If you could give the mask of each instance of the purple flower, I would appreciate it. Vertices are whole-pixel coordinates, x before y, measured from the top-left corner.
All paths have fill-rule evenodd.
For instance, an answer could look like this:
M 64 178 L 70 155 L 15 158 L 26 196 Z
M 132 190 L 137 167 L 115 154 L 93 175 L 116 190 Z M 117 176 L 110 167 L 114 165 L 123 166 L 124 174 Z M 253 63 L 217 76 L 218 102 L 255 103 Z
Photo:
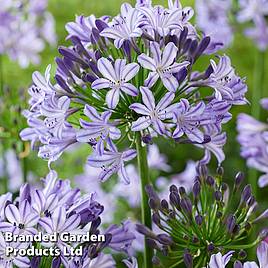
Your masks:
M 56 233 L 59 234 L 64 233 L 62 232 L 75 233 L 78 229 L 78 227 L 80 223 L 80 215 L 78 214 L 74 214 L 68 217 L 66 211 L 67 210 L 63 207 L 58 207 L 52 214 L 51 218 L 46 217 L 39 220 L 39 223 L 41 226 L 46 232 L 48 234 Z M 59 240 L 55 243 L 60 247 L 64 245 L 64 241 Z M 47 242 L 49 243 L 45 245 L 47 246 L 52 246 L 53 244 L 52 242 Z
M 6 232 L 13 232 L 13 231 L 26 234 L 33 234 L 33 235 L 37 233 L 35 226 L 39 220 L 39 215 L 34 212 L 28 200 L 24 200 L 20 203 L 18 208 L 13 204 L 9 204 L 5 209 L 5 217 L 7 221 L 1 222 L 0 225 L 0 230 Z
M 175 119 L 176 123 L 176 128 L 173 133 L 173 138 L 179 138 L 183 135 L 186 134 L 191 141 L 193 141 L 201 143 L 204 141 L 204 134 L 198 129 L 201 115 L 202 115 L 205 109 L 205 103 L 201 102 L 200 102 L 196 105 L 191 107 L 187 99 L 180 99 L 180 104 L 178 108 L 174 110 Z
M 172 92 L 176 92 L 177 88 L 178 88 L 179 84 L 177 80 L 173 75 L 174 73 L 178 73 L 181 69 L 186 67 L 190 64 L 187 60 L 181 63 L 176 63 L 175 60 L 177 55 L 178 49 L 173 43 L 168 43 L 164 49 L 162 53 L 159 45 L 157 42 L 151 42 L 150 47 L 150 51 L 153 57 L 150 57 L 144 53 L 138 56 L 138 62 L 145 68 L 150 70 L 148 77 L 145 81 L 145 85 L 150 88 L 155 84 L 159 77 L 162 81 L 164 85 L 168 90 Z
M 208 135 L 210 141 L 203 144 L 196 144 L 197 147 L 200 147 L 205 149 L 205 154 L 203 158 L 200 162 L 203 164 L 206 164 L 210 162 L 211 157 L 211 153 L 215 155 L 217 159 L 219 165 L 224 161 L 225 157 L 225 155 L 223 151 L 223 146 L 225 145 L 227 137 L 225 132 L 221 133 L 219 133 L 211 128 L 212 127 L 206 127 L 205 130 L 205 135 Z
M 167 125 L 163 121 L 167 119 L 171 119 L 174 115 L 172 113 L 177 104 L 170 105 L 176 95 L 170 92 L 165 94 L 165 96 L 161 99 L 157 105 L 155 104 L 155 100 L 154 96 L 152 92 L 149 88 L 145 87 L 141 87 L 140 92 L 141 90 L 143 104 L 137 103 L 132 104 L 129 108 L 133 110 L 138 114 L 144 115 L 140 117 L 136 121 L 132 123 L 132 131 L 139 131 L 147 128 L 152 125 L 154 129 L 159 135 L 167 135 Z
M 262 107 L 267 110 L 268 110 L 268 98 L 265 98 L 261 99 L 260 104 L 261 102 Z
M 105 231 L 106 234 L 112 234 L 112 239 L 110 243 L 109 242 L 109 247 L 117 251 L 123 251 L 127 253 L 128 253 L 129 250 L 133 240 L 135 239 L 135 235 L 131 232 L 129 231 L 127 222 L 124 222 L 119 226 L 115 224 L 114 224 L 108 227 Z
M 58 138 L 62 138 L 62 134 L 64 127 L 65 129 L 66 124 L 65 119 L 72 113 L 69 109 L 70 103 L 70 99 L 66 96 L 65 96 L 58 98 L 54 95 L 53 95 L 50 101 L 44 102 L 42 106 L 41 107 L 41 111 L 42 115 L 46 117 L 44 121 L 45 126 L 49 129 L 54 136 Z
M 90 166 L 100 168 L 104 170 L 100 173 L 99 178 L 102 182 L 106 180 L 110 177 L 118 172 L 119 174 L 124 180 L 128 185 L 130 181 L 130 180 L 129 176 L 126 171 L 124 166 L 124 162 L 129 161 L 136 157 L 136 151 L 132 149 L 127 150 L 123 152 L 118 152 L 115 147 L 110 151 L 104 151 L 102 155 L 101 156 L 95 153 L 94 153 L 89 157 L 87 162 Z
M 143 28 L 147 31 L 151 32 L 151 35 L 157 34 L 163 37 L 167 36 L 171 31 L 178 30 L 182 30 L 183 28 L 184 22 L 186 22 L 193 16 L 193 12 L 191 8 L 180 9 L 175 6 L 170 7 L 173 9 L 166 9 L 161 6 L 150 7 L 140 7 L 139 9 L 145 17 L 144 24 Z
M 116 126 L 116 122 L 109 122 L 112 112 L 110 111 L 103 112 L 100 116 L 94 107 L 86 105 L 84 109 L 84 114 L 93 122 L 90 122 L 80 119 L 80 123 L 83 129 L 79 130 L 77 134 L 77 140 L 80 142 L 91 142 L 99 138 L 96 145 L 96 149 L 99 154 L 102 155 L 104 151 L 104 142 L 108 139 L 116 140 L 120 138 L 121 132 Z
M 223 46 L 229 46 L 233 39 L 233 32 L 229 20 L 228 16 L 231 9 L 231 1 L 229 0 L 222 1 L 220 2 L 216 0 L 195 0 L 196 9 L 197 25 L 205 34 L 211 38 L 211 44 L 217 44 L 222 47 Z
M 122 60 L 118 59 L 114 62 L 114 67 L 109 60 L 105 58 L 100 58 L 97 65 L 99 70 L 104 77 L 105 78 L 100 78 L 96 80 L 92 83 L 92 89 L 99 89 L 110 88 L 111 90 L 107 93 L 106 98 L 106 102 L 108 107 L 114 109 L 117 105 L 119 101 L 120 91 L 122 91 L 127 94 L 131 96 L 138 96 L 138 89 L 130 83 L 126 83 L 129 81 L 138 73 L 139 69 L 139 65 L 136 63 L 126 64 L 126 60 Z
M 114 44 L 116 48 L 120 48 L 125 40 L 131 40 L 131 38 L 135 38 L 141 36 L 142 34 L 142 30 L 140 27 L 142 23 L 142 17 L 138 9 L 132 7 L 129 3 L 124 3 L 121 7 L 121 14 L 114 18 L 113 19 L 111 23 L 109 23 L 109 27 L 105 28 L 100 34 L 102 36 L 109 38 L 114 39 Z
M 225 268 L 226 266 L 229 262 L 234 252 L 235 251 L 229 251 L 227 254 L 223 255 L 220 252 L 211 256 L 210 261 L 208 265 L 209 268 Z

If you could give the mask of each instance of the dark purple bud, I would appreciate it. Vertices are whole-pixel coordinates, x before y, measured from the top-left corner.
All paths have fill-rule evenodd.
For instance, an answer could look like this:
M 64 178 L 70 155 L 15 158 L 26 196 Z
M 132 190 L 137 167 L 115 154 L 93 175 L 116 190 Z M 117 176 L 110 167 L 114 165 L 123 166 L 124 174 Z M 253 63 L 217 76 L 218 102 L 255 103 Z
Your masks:
M 136 230 L 140 233 L 146 236 L 150 237 L 155 238 L 155 236 L 151 230 L 147 227 L 141 224 L 136 224 Z
M 226 222 L 226 226 L 229 233 L 233 233 L 234 227 L 235 229 L 236 221 L 236 217 L 234 215 L 230 215 L 227 219 Z
M 205 75 L 203 79 L 206 79 L 210 77 L 210 76 L 213 72 L 213 67 L 210 65 L 209 65 L 205 72 Z
M 129 61 L 131 61 L 131 46 L 129 41 L 128 40 L 124 41 L 124 42 L 122 46 L 124 53 Z
M 170 192 L 169 199 L 170 199 L 170 203 L 176 207 L 177 208 L 181 207 L 180 206 L 180 198 L 177 192 Z
M 210 243 L 207 247 L 207 249 L 210 253 L 214 251 L 215 249 L 215 247 L 213 243 Z
M 176 215 L 175 210 L 174 212 L 173 210 L 169 212 L 169 218 L 174 219 L 176 218 Z
M 187 68 L 183 67 L 179 72 L 175 74 L 176 79 L 177 79 L 179 84 L 180 84 L 184 81 L 188 74 Z
M 32 268 L 38 268 L 40 265 L 41 261 L 41 257 L 39 256 L 35 256 L 31 259 L 30 266 Z
M 83 69 L 87 69 L 88 68 L 88 64 L 81 58 L 79 54 L 71 49 L 64 47 L 60 46 L 58 50 L 60 54 L 67 58 L 80 64 Z
M 195 216 L 195 220 L 198 226 L 199 225 L 200 226 L 201 225 L 203 221 L 203 217 L 202 216 L 198 214 L 198 215 Z
M 256 201 L 254 196 L 252 196 L 248 199 L 247 204 L 250 208 L 252 206 L 252 204 L 253 206 Z
M 245 250 L 241 249 L 238 254 L 240 260 L 241 259 L 245 259 L 247 256 L 247 254 Z
M 241 262 L 237 260 L 236 260 L 234 264 L 233 268 L 243 268 L 243 266 Z
M 245 202 L 245 204 L 250 197 L 251 197 L 252 191 L 251 187 L 250 185 L 246 185 L 243 190 L 242 194 L 241 195 L 241 202 Z
M 106 235 L 105 233 L 105 241 L 100 244 L 99 244 L 98 248 L 99 246 L 99 250 L 106 248 L 108 245 L 109 247 L 109 245 L 112 240 L 113 236 L 111 233 L 107 233 Z
M 59 257 L 55 257 L 57 258 L 53 258 L 52 263 L 52 264 L 51 268 L 59 268 L 61 264 L 61 258 Z
M 207 36 L 203 38 L 199 44 L 198 48 L 196 50 L 195 57 L 195 61 L 201 56 L 208 46 L 210 42 L 210 38 L 211 37 Z
M 99 73 L 99 71 L 96 64 L 97 63 L 89 62 L 89 64 L 88 64 L 91 69 L 94 73 L 98 75 Z
M 245 229 L 246 231 L 250 231 L 252 226 L 249 222 L 246 222 L 245 225 Z
M 184 27 L 183 32 L 182 30 L 179 38 L 179 48 L 180 50 L 183 46 L 185 42 L 188 35 L 188 28 L 186 27 Z
M 236 174 L 235 181 L 235 185 L 236 187 L 240 187 L 240 186 L 242 183 L 245 177 L 243 172 L 239 172 Z
M 162 200 L 161 201 L 161 206 L 162 210 L 168 210 L 169 208 L 168 202 L 164 199 Z
M 193 258 L 191 254 L 190 255 L 189 251 L 186 250 L 184 253 L 183 260 L 184 258 L 184 263 L 187 268 L 193 268 Z
M 184 236 L 183 234 L 183 240 L 189 241 L 189 236 L 185 234 Z
M 98 218 L 94 220 L 91 222 L 90 231 L 91 233 L 95 233 L 100 225 L 101 223 L 101 219 L 99 216 Z
M 208 170 L 206 165 L 200 165 L 200 163 L 197 167 L 197 171 L 198 175 L 202 178 L 206 178 L 208 175 Z
M 153 222 L 158 226 L 162 225 L 161 224 L 161 221 L 159 213 L 153 213 L 152 218 Z
M 92 28 L 92 33 L 90 39 L 91 37 L 91 41 L 93 45 L 97 44 L 100 38 L 99 31 L 98 29 L 94 28 Z
M 189 53 L 191 57 L 194 57 L 194 55 L 196 52 L 198 44 L 197 40 L 193 40 L 191 43 L 189 50 Z
M 148 238 L 146 238 L 146 244 L 150 247 L 154 249 L 157 249 L 158 251 L 159 247 L 154 239 Z
M 162 233 L 164 234 L 161 234 L 157 235 L 157 239 L 159 242 L 160 243 L 164 245 L 168 245 L 168 246 L 173 244 L 173 241 L 171 237 L 166 234 Z
M 179 188 L 179 192 L 181 196 L 185 195 L 186 193 L 186 191 L 184 187 L 182 186 L 180 187 Z
M 153 210 L 157 210 L 158 209 L 158 205 L 157 200 L 156 200 L 153 198 L 149 198 L 149 199 L 148 203 L 150 208 Z
M 181 207 L 184 211 L 190 215 L 192 214 L 192 205 L 191 201 L 187 196 L 186 198 L 182 198 L 181 201 Z
M 221 201 L 222 199 L 222 193 L 219 191 L 215 191 L 214 196 L 216 201 Z
M 222 191 L 224 192 L 228 189 L 228 185 L 226 183 L 222 183 L 221 186 Z
M 167 246 L 163 245 L 165 246 L 163 246 L 161 251 L 164 256 L 168 256 L 168 251 L 169 251 Z
M 178 193 L 178 189 L 176 185 L 172 184 L 174 185 L 172 185 L 169 187 L 169 191 L 172 192 Z
M 199 182 L 200 181 L 196 181 L 193 186 L 192 193 L 193 191 L 193 195 L 195 199 L 199 196 L 201 190 L 201 186 Z
M 69 93 L 72 93 L 71 89 L 69 87 L 66 83 L 65 81 L 60 75 L 56 74 L 55 77 L 55 79 L 58 85 L 64 90 Z
M 153 256 L 152 261 L 153 265 L 158 266 L 162 265 L 161 264 L 161 261 L 160 260 L 157 256 Z
M 97 78 L 94 74 L 90 73 L 87 73 L 84 78 L 85 78 L 85 81 L 88 82 L 93 83 Z
M 59 70 L 57 71 L 66 75 L 66 76 L 72 78 L 72 76 L 70 72 L 65 65 L 63 60 L 60 58 L 56 57 L 55 60 L 58 66 L 57 70 Z
M 187 39 L 183 45 L 182 50 L 182 54 L 185 54 L 188 50 L 191 44 L 192 40 L 191 39 Z
M 152 142 L 152 138 L 150 134 L 145 134 L 147 135 L 142 136 L 142 141 L 146 144 L 151 144 Z
M 99 31 L 100 32 L 101 32 L 106 28 L 108 27 L 107 23 L 102 20 L 98 19 L 96 19 L 95 24 L 97 28 Z
M 220 166 L 219 166 L 216 171 L 219 176 L 222 177 L 224 173 L 224 168 Z
M 213 187 L 215 183 L 215 181 L 213 177 L 209 176 L 208 176 L 206 180 L 206 182 L 209 186 Z

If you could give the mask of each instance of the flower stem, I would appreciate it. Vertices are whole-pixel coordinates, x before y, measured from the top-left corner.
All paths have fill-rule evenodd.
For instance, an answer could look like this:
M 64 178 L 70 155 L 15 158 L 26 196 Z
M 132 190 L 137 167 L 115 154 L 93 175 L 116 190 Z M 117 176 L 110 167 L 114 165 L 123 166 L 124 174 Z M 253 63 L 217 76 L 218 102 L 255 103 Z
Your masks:
M 151 212 L 148 203 L 148 197 L 145 190 L 145 186 L 149 184 L 150 183 L 149 176 L 149 171 L 147 157 L 147 152 L 146 147 L 142 147 L 141 135 L 139 134 L 137 135 L 136 144 L 139 171 L 141 184 L 141 205 L 142 223 L 146 226 L 151 229 L 152 225 L 151 218 Z M 152 249 L 147 244 L 145 240 L 144 257 L 144 263 L 143 267 L 146 268 L 152 268 L 152 258 L 153 254 Z
M 255 60 L 254 75 L 254 85 L 252 95 L 252 100 L 251 113 L 254 118 L 258 120 L 260 117 L 261 113 L 260 100 L 262 97 L 262 93 L 264 85 L 265 60 L 265 53 L 257 49 L 256 54 Z M 257 181 L 258 171 L 254 169 L 250 169 L 249 172 L 249 181 L 252 187 L 253 194 L 254 194 L 256 198 L 257 191 Z

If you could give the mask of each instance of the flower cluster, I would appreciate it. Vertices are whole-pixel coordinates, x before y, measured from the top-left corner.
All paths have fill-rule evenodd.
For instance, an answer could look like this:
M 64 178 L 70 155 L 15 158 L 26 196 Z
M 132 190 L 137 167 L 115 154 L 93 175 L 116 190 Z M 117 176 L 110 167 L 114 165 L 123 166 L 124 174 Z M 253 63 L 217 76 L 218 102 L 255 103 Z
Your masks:
M 110 254 L 105 254 L 101 252 L 107 247 L 116 251 L 128 253 L 132 242 L 136 238 L 129 230 L 126 223 L 122 223 L 122 226 L 112 225 L 104 230 L 101 226 L 101 219 L 104 208 L 101 204 L 96 201 L 94 192 L 83 196 L 78 189 L 71 188 L 69 180 L 59 180 L 55 171 L 51 171 L 43 181 L 43 186 L 40 188 L 35 188 L 27 184 L 23 185 L 20 190 L 19 196 L 13 199 L 11 192 L 0 196 L 0 267 L 11 267 L 15 265 L 20 268 L 23 267 L 39 267 L 40 263 L 43 263 L 40 254 L 30 259 L 29 256 L 23 256 L 13 253 L 7 256 L 6 247 L 11 247 L 18 250 L 23 249 L 27 250 L 32 247 L 36 249 L 51 248 L 54 250 L 59 249 L 60 254 L 56 255 L 51 261 L 55 267 L 63 266 L 76 268 L 83 267 L 100 267 L 105 264 L 109 267 L 115 267 L 115 262 Z M 8 242 L 5 238 L 6 232 L 21 236 L 29 235 L 33 237 L 39 233 L 48 235 L 56 234 L 56 239 L 52 241 L 29 242 L 19 241 Z M 105 241 L 84 241 L 80 242 L 64 241 L 60 238 L 62 233 L 81 235 L 88 233 L 95 235 L 103 234 Z M 82 245 L 83 256 L 67 256 L 71 247 L 76 247 Z M 45 267 L 50 267 L 47 261 Z
M 37 64 L 39 63 L 40 59 L 38 54 L 43 50 L 46 42 L 52 45 L 56 45 L 56 39 L 54 22 L 54 18 L 47 10 L 47 0 L 29 0 L 25 1 L 5 0 L 0 3 L 0 30 L 1 34 L 0 39 L 0 54 L 7 54 L 12 60 L 17 61 L 23 69 L 28 66 L 30 62 Z
M 229 46 L 233 39 L 233 30 L 230 24 L 229 18 L 229 14 L 231 11 L 232 5 L 232 1 L 228 0 L 221 1 L 213 0 L 195 0 L 196 8 L 196 21 L 197 25 L 205 34 L 210 36 L 214 44 L 215 48 L 224 46 L 225 47 Z
M 268 123 L 259 121 L 251 116 L 244 114 L 239 114 L 237 121 L 237 125 L 238 135 L 237 139 L 241 146 L 241 156 L 247 160 L 247 165 L 256 169 L 264 173 L 259 179 L 258 183 L 260 187 L 264 187 L 268 185 Z M 261 100 L 261 104 L 264 109 L 268 110 L 268 99 L 266 98 Z
M 257 219 L 255 214 L 256 202 L 249 185 L 240 190 L 244 177 L 243 173 L 238 173 L 235 178 L 233 188 L 229 189 L 228 185 L 223 182 L 223 170 L 220 166 L 215 177 L 209 176 L 206 166 L 198 166 L 194 184 L 191 192 L 187 194 L 184 187 L 170 186 L 169 198 L 165 199 L 160 199 L 152 186 L 147 186 L 147 193 L 149 197 L 149 205 L 152 211 L 152 220 L 159 227 L 160 233 L 155 233 L 143 225 L 137 225 L 137 230 L 141 233 L 145 235 L 148 244 L 155 249 L 157 253 L 162 254 L 169 265 L 168 267 L 177 267 L 178 264 L 184 262 L 187 267 L 206 267 L 213 253 L 215 259 L 219 255 L 231 251 L 231 254 L 225 255 L 225 259 L 230 259 L 231 255 L 236 256 L 239 260 L 245 258 L 247 249 L 253 247 L 261 241 L 266 235 L 265 231 L 261 232 L 255 241 L 250 241 L 250 232 L 258 221 L 267 217 L 267 211 L 264 211 Z M 211 268 L 217 268 L 225 266 L 217 266 L 210 265 Z M 236 200 L 238 195 L 241 200 Z M 155 256 L 154 261 L 159 259 Z M 213 256 L 210 262 L 213 263 Z
M 263 51 L 267 49 L 268 43 L 268 26 L 267 22 L 268 14 L 268 2 L 265 0 L 239 0 L 239 11 L 237 15 L 237 19 L 239 23 L 249 23 L 253 24 L 253 27 L 247 28 L 245 31 L 245 35 L 251 38 L 257 45 L 259 49 Z
M 33 73 L 33 84 L 29 91 L 31 98 L 29 111 L 25 112 L 29 127 L 21 132 L 21 139 L 30 141 L 39 147 L 39 156 L 52 162 L 59 158 L 66 148 L 78 142 L 89 144 L 94 149 L 88 160 L 88 165 L 102 169 L 99 178 L 104 181 L 117 172 L 128 183 L 129 178 L 123 164 L 136 157 L 136 151 L 133 147 L 142 140 L 144 144 L 151 143 L 153 136 L 160 136 L 171 139 L 178 143 L 191 143 L 204 149 L 205 153 L 202 163 L 208 163 L 212 152 L 220 164 L 224 159 L 223 147 L 226 141 L 226 135 L 220 127 L 231 118 L 230 109 L 233 105 L 246 103 L 245 95 L 247 87 L 243 80 L 237 75 L 229 57 L 225 55 L 210 60 L 205 70 L 198 71 L 195 63 L 200 57 L 210 52 L 210 36 L 200 37 L 189 21 L 194 13 L 190 7 L 183 8 L 178 1 L 169 1 L 168 8 L 151 5 L 150 1 L 141 1 L 134 8 L 129 4 L 122 4 L 120 14 L 112 19 L 105 17 L 83 16 L 77 17 L 76 21 L 68 23 L 66 27 L 73 45 L 69 47 L 60 47 L 59 51 L 62 57 L 56 59 L 57 67 L 54 85 L 50 80 L 50 67 L 48 67 L 44 78 L 39 72 Z M 122 146 L 129 149 L 121 151 Z

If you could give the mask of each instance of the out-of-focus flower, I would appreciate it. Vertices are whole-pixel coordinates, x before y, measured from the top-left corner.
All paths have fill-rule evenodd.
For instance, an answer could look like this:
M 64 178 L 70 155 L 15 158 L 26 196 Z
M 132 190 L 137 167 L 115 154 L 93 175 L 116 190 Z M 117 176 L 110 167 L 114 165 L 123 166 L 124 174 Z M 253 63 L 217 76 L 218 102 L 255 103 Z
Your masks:
M 224 255 L 223 256 L 220 252 L 211 256 L 209 264 L 208 263 L 209 268 L 225 268 L 225 267 L 229 262 L 231 258 L 234 251 L 231 251 Z
M 26 2 L 22 1 L 1 1 L 0 14 L 0 29 L 1 33 L 0 40 L 0 54 L 6 54 L 13 60 L 18 62 L 22 68 L 26 68 L 30 63 L 39 64 L 40 60 L 39 53 L 45 48 L 45 42 L 51 45 L 55 45 L 56 43 L 55 25 L 53 17 L 47 10 L 47 0 L 40 1 L 41 4 L 36 5 L 36 0 L 30 0 Z
M 213 44 L 217 49 L 222 46 L 227 47 L 229 46 L 233 39 L 233 31 L 229 21 L 229 12 L 230 14 L 232 4 L 230 0 L 216 1 L 218 0 L 195 0 L 196 10 L 197 18 L 196 16 L 197 26 L 207 35 L 211 37 Z
M 268 152 L 267 148 L 268 144 L 268 124 L 257 120 L 250 116 L 245 114 L 239 114 L 237 120 L 237 126 L 238 134 L 237 139 L 241 146 L 241 156 L 247 160 L 247 165 L 260 171 L 264 173 L 259 179 L 258 183 L 260 187 L 264 187 L 268 185 Z M 261 104 L 265 107 L 266 99 L 262 99 Z

